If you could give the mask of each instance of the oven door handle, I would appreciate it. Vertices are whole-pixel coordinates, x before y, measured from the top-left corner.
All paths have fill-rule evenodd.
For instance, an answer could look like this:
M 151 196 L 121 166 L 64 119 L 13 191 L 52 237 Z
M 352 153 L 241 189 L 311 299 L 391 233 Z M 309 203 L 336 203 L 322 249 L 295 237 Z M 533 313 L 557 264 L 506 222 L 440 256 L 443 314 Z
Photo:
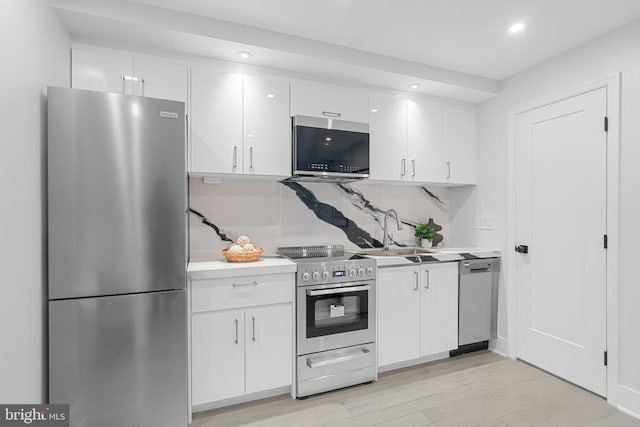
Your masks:
M 317 290 L 307 290 L 307 295 L 312 296 L 326 295 L 343 293 L 347 292 L 368 291 L 371 287 L 368 285 L 363 285 L 359 286 L 342 287 L 325 289 Z
M 366 348 L 361 348 L 355 353 L 333 358 L 315 361 L 313 359 L 309 358 L 306 359 L 307 366 L 310 368 L 314 368 L 326 366 L 339 363 L 342 363 L 366 356 L 371 351 Z

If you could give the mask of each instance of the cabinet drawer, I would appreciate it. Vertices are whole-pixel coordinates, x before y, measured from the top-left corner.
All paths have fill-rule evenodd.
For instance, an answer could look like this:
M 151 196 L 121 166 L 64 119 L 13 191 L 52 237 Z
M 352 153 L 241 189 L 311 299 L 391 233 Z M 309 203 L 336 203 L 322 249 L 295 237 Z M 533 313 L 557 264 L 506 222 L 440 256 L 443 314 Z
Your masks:
M 288 303 L 293 301 L 294 281 L 294 274 L 282 274 L 263 276 L 252 276 L 192 281 L 192 313 L 217 310 L 282 303 Z

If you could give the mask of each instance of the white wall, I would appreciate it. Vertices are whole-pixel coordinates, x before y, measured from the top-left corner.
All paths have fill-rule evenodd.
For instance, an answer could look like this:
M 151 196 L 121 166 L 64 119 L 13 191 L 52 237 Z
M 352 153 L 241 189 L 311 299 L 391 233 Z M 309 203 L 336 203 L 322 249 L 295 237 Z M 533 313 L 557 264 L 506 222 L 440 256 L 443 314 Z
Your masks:
M 46 399 L 46 232 L 46 180 L 46 85 L 69 86 L 69 37 L 54 14 L 47 0 L 0 0 L 0 56 L 2 60 L 0 79 L 0 132 L 2 136 L 0 150 L 0 272 L 2 278 L 0 288 L 0 403 L 41 403 Z
M 496 231 L 477 236 L 479 246 L 498 244 L 509 258 L 515 242 L 508 240 L 508 114 L 510 109 L 536 99 L 611 76 L 622 71 L 621 152 L 620 252 L 619 309 L 618 317 L 619 325 L 619 390 L 609 390 L 610 395 L 617 395 L 618 404 L 640 415 L 640 311 L 637 307 L 640 297 L 640 288 L 636 267 L 640 237 L 640 154 L 640 21 L 637 21 L 502 82 L 499 96 L 481 106 L 479 113 L 479 145 L 480 165 L 476 215 L 496 215 Z M 507 347 L 505 340 L 514 327 L 513 319 L 507 318 L 507 313 L 516 313 L 512 308 L 507 312 L 504 296 L 510 291 L 509 284 L 505 287 L 503 281 L 499 326 L 499 348 L 504 351 Z

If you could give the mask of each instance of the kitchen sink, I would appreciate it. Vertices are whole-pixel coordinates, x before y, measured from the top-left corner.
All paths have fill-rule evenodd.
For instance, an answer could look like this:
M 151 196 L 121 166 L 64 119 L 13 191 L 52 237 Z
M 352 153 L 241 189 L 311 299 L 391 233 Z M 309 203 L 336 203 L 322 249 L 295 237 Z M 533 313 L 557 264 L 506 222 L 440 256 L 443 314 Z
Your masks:
M 402 248 L 393 248 L 386 250 L 382 249 L 366 250 L 361 251 L 361 254 L 365 255 L 376 256 L 407 256 L 423 254 L 434 253 L 435 251 L 431 249 L 418 247 L 404 247 Z

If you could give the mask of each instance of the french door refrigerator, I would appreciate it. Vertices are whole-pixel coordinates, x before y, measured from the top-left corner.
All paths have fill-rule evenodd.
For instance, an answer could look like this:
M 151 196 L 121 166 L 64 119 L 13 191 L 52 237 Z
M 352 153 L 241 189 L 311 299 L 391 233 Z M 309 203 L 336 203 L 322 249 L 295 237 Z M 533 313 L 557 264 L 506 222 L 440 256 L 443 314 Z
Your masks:
M 48 87 L 48 219 L 49 403 L 70 404 L 70 426 L 110 427 L 187 426 L 187 337 L 185 288 L 186 278 L 186 217 L 187 195 L 184 103 L 66 88 Z

